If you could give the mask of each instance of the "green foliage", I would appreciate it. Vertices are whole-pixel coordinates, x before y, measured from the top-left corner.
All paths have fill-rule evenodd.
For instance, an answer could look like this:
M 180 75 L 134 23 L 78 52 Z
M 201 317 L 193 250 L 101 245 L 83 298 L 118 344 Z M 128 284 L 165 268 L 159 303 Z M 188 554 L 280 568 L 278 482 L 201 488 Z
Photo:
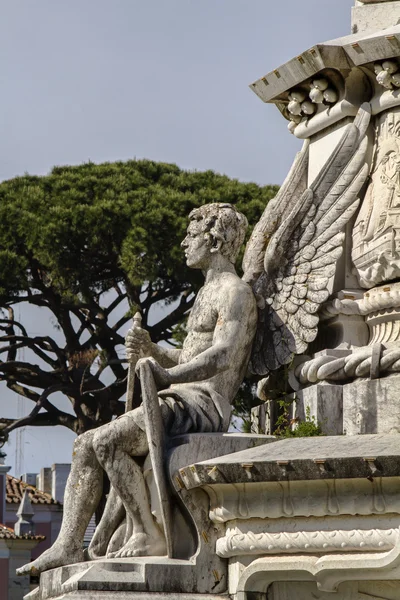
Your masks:
M 251 409 L 259 404 L 259 401 L 256 394 L 257 381 L 252 377 L 247 377 L 243 382 L 236 396 L 233 408 L 233 416 L 240 420 L 240 430 L 244 433 L 253 433 L 252 429 L 251 414 Z
M 178 166 L 142 160 L 97 165 L 90 163 L 75 167 L 57 167 L 46 177 L 22 176 L 0 184 L 0 252 L 3 258 L 0 262 L 0 280 L 2 292 L 7 299 L 31 288 L 34 283 L 30 269 L 32 263 L 40 265 L 41 278 L 56 291 L 71 300 L 106 291 L 117 282 L 126 281 L 135 286 L 151 281 L 155 290 L 179 283 L 186 287 L 197 280 L 192 272 L 185 267 L 179 244 L 184 236 L 188 214 L 193 208 L 210 201 L 226 201 L 235 204 L 247 214 L 250 223 L 254 223 L 276 189 L 269 186 L 263 188 L 251 183 L 241 183 L 210 171 L 202 173 L 181 171 Z
M 29 420 L 30 424 L 61 424 L 80 432 L 108 421 L 124 409 L 119 401 L 125 390 L 126 369 L 119 359 L 118 348 L 124 341 L 120 332 L 139 307 L 153 341 L 181 343 L 185 319 L 201 280 L 201 274 L 186 267 L 180 243 L 184 236 L 189 212 L 204 203 L 221 201 L 233 203 L 246 214 L 250 224 L 256 224 L 269 200 L 277 191 L 277 187 L 243 183 L 212 172 L 186 172 L 174 165 L 145 160 L 57 167 L 44 177 L 26 175 L 0 183 L 0 308 L 4 313 L 0 329 L 4 334 L 0 339 L 0 377 L 10 389 L 32 400 L 40 410 Z M 16 323 L 13 310 L 19 304 L 23 316 L 26 304 L 43 307 L 52 313 L 51 319 L 63 339 L 33 336 L 26 331 L 23 323 Z M 76 418 L 61 412 L 50 403 L 49 395 L 59 390 L 70 399 Z M 149 324 L 150 311 L 158 301 L 168 306 L 179 298 L 179 303 L 157 322 Z M 36 357 L 34 364 L 24 359 L 20 351 L 25 348 Z M 107 385 L 102 378 L 105 370 L 112 374 L 112 383 Z
M 277 371 L 271 374 L 265 382 L 262 392 L 262 395 L 268 405 L 270 428 L 271 433 L 279 438 L 298 437 L 307 437 L 323 435 L 321 426 L 311 414 L 310 406 L 306 407 L 304 420 L 297 418 L 293 418 L 295 404 L 299 401 L 298 400 L 289 384 L 288 374 L 292 364 L 283 366 Z M 244 427 L 248 428 L 246 422 Z
M 276 421 L 273 434 L 279 437 L 285 438 L 294 437 L 304 437 L 321 436 L 323 435 L 321 427 L 317 422 L 314 415 L 311 415 L 310 407 L 308 405 L 306 408 L 304 421 L 298 419 L 294 420 L 291 420 L 290 415 L 290 410 L 297 399 L 281 399 L 277 401 L 279 408 L 279 415 Z

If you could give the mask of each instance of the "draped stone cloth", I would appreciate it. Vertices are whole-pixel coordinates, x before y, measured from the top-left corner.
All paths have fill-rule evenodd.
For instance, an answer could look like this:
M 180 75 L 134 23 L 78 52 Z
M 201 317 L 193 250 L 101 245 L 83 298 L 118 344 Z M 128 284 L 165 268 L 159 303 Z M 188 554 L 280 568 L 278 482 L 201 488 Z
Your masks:
M 228 431 L 231 413 L 231 405 L 215 389 L 213 378 L 209 380 L 190 383 L 175 384 L 166 389 L 157 392 L 150 365 L 140 365 L 140 380 L 135 376 L 134 401 L 138 402 L 138 394 L 154 396 L 146 399 L 147 406 L 153 405 L 150 427 L 152 431 L 152 447 L 156 443 L 160 448 L 154 469 L 163 469 L 164 436 L 172 437 L 189 433 L 206 433 Z M 96 530 L 96 540 L 102 539 L 102 552 L 97 548 L 96 555 L 106 554 L 111 539 L 112 551 L 117 551 L 117 538 L 122 544 L 125 537 L 123 532 L 128 526 L 127 517 L 121 501 L 115 494 L 110 494 L 108 501 L 120 506 L 118 521 L 111 523 L 108 519 L 102 518 Z M 149 436 L 149 413 L 145 414 L 145 409 L 143 404 L 122 416 L 119 419 L 129 418 Z M 154 410 L 154 403 L 158 398 L 159 410 Z M 162 496 L 170 496 L 167 490 Z
M 159 403 L 163 421 L 165 433 L 170 437 L 190 433 L 202 433 L 224 431 L 228 430 L 231 413 L 231 407 L 213 387 L 209 382 L 176 384 L 158 392 Z M 146 431 L 143 406 L 135 410 L 134 418 L 135 422 L 142 430 Z

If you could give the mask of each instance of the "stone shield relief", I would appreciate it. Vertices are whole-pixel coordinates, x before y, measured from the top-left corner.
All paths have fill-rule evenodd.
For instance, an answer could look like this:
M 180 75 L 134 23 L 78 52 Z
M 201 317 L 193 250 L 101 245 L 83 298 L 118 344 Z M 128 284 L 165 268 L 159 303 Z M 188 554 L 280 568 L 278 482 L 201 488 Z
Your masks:
M 400 277 L 400 108 L 384 113 L 377 117 L 376 124 L 374 153 L 370 179 L 362 205 L 353 230 L 353 243 L 352 258 L 360 284 L 364 288 L 369 289 L 377 285 Z

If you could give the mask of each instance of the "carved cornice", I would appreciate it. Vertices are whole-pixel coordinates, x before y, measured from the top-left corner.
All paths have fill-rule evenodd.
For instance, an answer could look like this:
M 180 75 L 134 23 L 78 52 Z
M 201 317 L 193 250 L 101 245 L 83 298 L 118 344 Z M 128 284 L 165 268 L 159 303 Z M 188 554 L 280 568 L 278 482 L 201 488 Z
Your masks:
M 210 499 L 210 519 L 215 523 L 225 523 L 236 519 L 259 518 L 275 519 L 285 517 L 317 517 L 347 515 L 380 515 L 388 513 L 400 514 L 400 498 L 398 493 L 400 478 L 387 478 L 373 477 L 371 481 L 367 479 L 352 479 L 344 480 L 328 479 L 309 481 L 290 481 L 258 483 L 222 484 L 203 486 Z
M 220 557 L 225 558 L 242 555 L 251 556 L 271 554 L 315 553 L 366 551 L 388 551 L 394 547 L 398 534 L 398 529 L 391 528 L 386 530 L 374 528 L 365 530 L 358 529 L 323 531 L 306 531 L 271 533 L 255 533 L 251 532 L 243 533 L 233 533 L 217 540 L 216 551 Z

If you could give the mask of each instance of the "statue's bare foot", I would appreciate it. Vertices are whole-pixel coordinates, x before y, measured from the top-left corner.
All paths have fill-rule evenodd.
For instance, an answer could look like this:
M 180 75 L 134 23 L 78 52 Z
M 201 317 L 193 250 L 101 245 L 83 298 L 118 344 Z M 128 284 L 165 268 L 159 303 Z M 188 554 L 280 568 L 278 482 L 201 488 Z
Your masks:
M 17 575 L 37 575 L 44 571 L 45 571 L 62 566 L 82 562 L 84 558 L 83 550 L 75 548 L 71 550 L 67 550 L 61 543 L 56 543 L 41 555 L 34 561 L 27 564 L 16 570 Z
M 152 537 L 144 533 L 137 533 L 132 535 L 126 544 L 117 552 L 112 554 L 112 557 L 119 558 L 124 558 L 142 556 L 166 556 L 166 545 L 164 537 L 160 534 L 156 536 Z

